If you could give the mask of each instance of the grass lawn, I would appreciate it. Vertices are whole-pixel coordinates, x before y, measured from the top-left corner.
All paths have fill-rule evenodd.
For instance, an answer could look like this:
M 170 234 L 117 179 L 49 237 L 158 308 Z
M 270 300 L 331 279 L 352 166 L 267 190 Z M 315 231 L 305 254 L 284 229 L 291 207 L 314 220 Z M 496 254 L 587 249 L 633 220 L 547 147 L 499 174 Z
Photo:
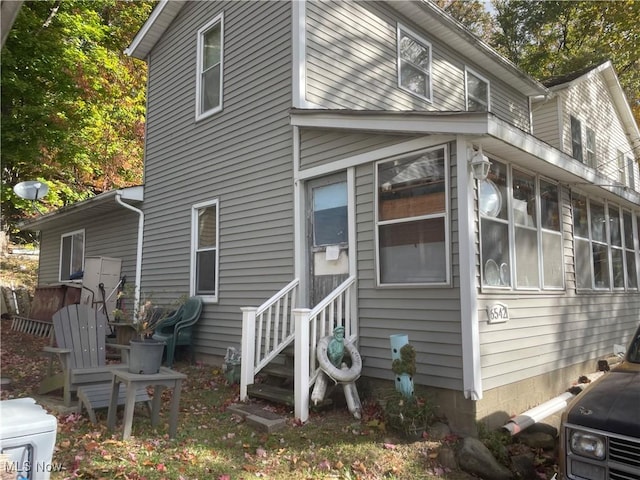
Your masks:
M 132 438 L 122 442 L 121 406 L 116 430 L 109 432 L 106 428 L 106 410 L 97 411 L 98 425 L 91 424 L 86 414 L 58 414 L 58 431 L 53 459 L 52 480 L 71 478 L 96 479 L 230 479 L 422 479 L 468 479 L 468 475 L 458 471 L 447 471 L 438 464 L 436 458 L 441 447 L 453 446 L 454 438 L 449 442 L 433 442 L 426 438 L 409 443 L 386 430 L 380 409 L 374 401 L 365 399 L 363 420 L 355 420 L 344 405 L 313 414 L 303 426 L 295 422 L 292 413 L 284 407 L 270 406 L 273 411 L 287 418 L 286 427 L 278 432 L 265 434 L 247 425 L 242 418 L 228 411 L 227 407 L 238 400 L 238 386 L 227 384 L 220 370 L 209 365 L 177 363 L 174 368 L 189 377 L 183 385 L 176 439 L 168 439 L 168 405 L 171 392 L 164 390 L 160 425 L 152 428 L 147 411 L 139 405 L 134 416 Z M 13 332 L 10 320 L 2 320 L 1 365 L 2 377 L 11 379 L 11 385 L 1 391 L 1 399 L 35 397 L 39 383 L 47 371 L 48 359 L 40 353 L 49 340 Z

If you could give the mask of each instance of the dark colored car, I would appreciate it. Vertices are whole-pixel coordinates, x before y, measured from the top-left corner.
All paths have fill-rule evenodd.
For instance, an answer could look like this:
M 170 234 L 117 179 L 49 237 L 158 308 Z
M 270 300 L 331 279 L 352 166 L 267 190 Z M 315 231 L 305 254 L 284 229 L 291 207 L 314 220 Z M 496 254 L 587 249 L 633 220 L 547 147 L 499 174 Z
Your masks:
M 623 361 L 590 385 L 571 402 L 562 416 L 560 461 L 561 471 L 565 479 L 580 480 L 640 480 L 640 325 L 632 339 Z

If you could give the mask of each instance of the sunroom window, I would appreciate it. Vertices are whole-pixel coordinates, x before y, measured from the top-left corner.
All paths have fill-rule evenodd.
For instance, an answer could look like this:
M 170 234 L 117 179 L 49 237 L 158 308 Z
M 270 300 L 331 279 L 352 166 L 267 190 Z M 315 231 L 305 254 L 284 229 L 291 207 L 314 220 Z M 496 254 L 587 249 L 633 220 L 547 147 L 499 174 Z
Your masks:
M 84 230 L 80 230 L 64 234 L 61 237 L 59 281 L 67 281 L 75 279 L 74 277 L 81 278 L 81 273 L 83 269 L 84 261 L 84 246 L 85 234 Z
M 401 88 L 430 101 L 432 96 L 431 87 L 431 53 L 432 49 L 431 44 L 414 33 L 399 25 L 397 34 L 398 78 L 398 83 Z
M 193 241 L 192 252 L 191 283 L 191 294 L 203 296 L 205 300 L 217 301 L 218 295 L 218 266 L 219 251 L 218 247 L 219 239 L 219 216 L 217 199 L 212 201 L 192 206 L 192 237 Z
M 382 285 L 405 284 L 427 285 L 448 284 L 450 266 L 449 261 L 448 204 L 446 195 L 448 182 L 448 164 L 446 147 L 437 148 L 406 158 L 378 162 L 376 172 L 378 269 L 378 283 Z
M 489 81 L 478 74 L 467 68 L 465 71 L 466 81 L 466 107 L 467 111 L 489 111 L 490 108 L 489 103 Z
M 483 287 L 492 288 L 522 290 L 560 289 L 564 286 L 561 230 L 559 204 L 559 189 L 556 184 L 532 174 L 514 168 L 493 159 L 489 178 L 479 183 L 479 201 L 482 269 L 481 274 Z
M 198 31 L 198 51 L 197 66 L 198 72 L 196 101 L 197 99 L 196 114 L 197 119 L 206 117 L 221 110 L 222 106 L 223 53 L 223 17 L 220 15 Z
M 589 290 L 638 290 L 637 256 L 634 236 L 633 215 L 629 212 L 623 211 L 616 205 L 593 200 L 574 192 L 572 196 L 573 222 L 574 226 L 574 244 L 576 267 L 576 281 L 578 289 Z

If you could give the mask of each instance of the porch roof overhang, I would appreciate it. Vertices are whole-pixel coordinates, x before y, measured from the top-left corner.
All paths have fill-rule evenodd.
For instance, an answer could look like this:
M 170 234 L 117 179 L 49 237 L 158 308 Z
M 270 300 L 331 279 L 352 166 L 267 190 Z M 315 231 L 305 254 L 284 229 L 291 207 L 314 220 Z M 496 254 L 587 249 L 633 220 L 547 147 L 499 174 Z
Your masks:
M 577 187 L 587 193 L 618 201 L 625 201 L 636 206 L 640 204 L 640 193 L 615 182 L 552 146 L 487 112 L 432 112 L 400 111 L 396 112 L 380 111 L 342 110 L 311 110 L 291 109 L 290 114 L 291 125 L 303 128 L 352 131 L 365 131 L 374 133 L 466 136 L 468 141 L 475 145 L 481 145 L 486 153 L 499 159 L 511 162 L 572 187 Z
M 62 207 L 54 211 L 22 222 L 17 225 L 19 229 L 32 231 L 45 230 L 59 224 L 61 221 L 81 221 L 95 218 L 97 215 L 123 208 L 117 203 L 116 199 L 119 195 L 121 199 L 133 204 L 138 204 L 143 201 L 144 195 L 143 186 L 135 186 L 117 190 L 108 191 L 86 200 Z

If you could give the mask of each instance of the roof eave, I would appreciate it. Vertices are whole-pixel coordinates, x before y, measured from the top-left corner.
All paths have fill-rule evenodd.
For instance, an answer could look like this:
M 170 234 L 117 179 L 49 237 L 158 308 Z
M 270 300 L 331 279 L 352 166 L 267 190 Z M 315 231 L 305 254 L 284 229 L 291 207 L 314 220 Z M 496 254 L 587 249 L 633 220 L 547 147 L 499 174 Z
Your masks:
M 173 20 L 178 14 L 184 5 L 184 1 L 180 0 L 163 0 L 158 3 L 145 23 L 136 35 L 127 49 L 123 50 L 125 54 L 142 60 L 146 59 L 152 49 L 167 29 Z
M 86 200 L 68 205 L 51 212 L 21 222 L 17 225 L 20 230 L 24 230 L 35 231 L 40 229 L 44 226 L 74 214 L 97 207 L 106 205 L 113 201 L 114 208 L 121 208 L 115 201 L 116 196 L 120 196 L 123 200 L 127 200 L 131 202 L 143 202 L 144 186 L 135 186 L 122 189 L 108 191 L 90 198 Z

